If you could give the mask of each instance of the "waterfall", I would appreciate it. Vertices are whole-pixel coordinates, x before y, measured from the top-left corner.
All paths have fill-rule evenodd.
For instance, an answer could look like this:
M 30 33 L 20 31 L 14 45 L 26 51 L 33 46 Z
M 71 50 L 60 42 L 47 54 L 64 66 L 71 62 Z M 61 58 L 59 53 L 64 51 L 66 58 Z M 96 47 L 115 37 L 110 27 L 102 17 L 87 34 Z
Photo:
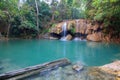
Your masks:
M 76 29 L 75 27 L 76 31 L 77 36 L 73 39 L 76 41 L 87 41 L 85 39 L 81 39 L 79 35 L 78 37 L 79 33 L 80 26 L 79 21 L 79 20 L 76 20 Z
M 63 37 L 67 36 L 66 35 L 67 27 L 67 23 L 66 22 L 62 25 Z
M 76 28 L 76 33 L 79 33 L 79 20 L 76 20 L 76 27 L 75 30 Z M 76 40 L 76 41 L 81 39 L 79 37 L 75 37 L 74 40 Z
M 62 25 L 63 37 L 61 39 L 62 41 L 66 41 L 67 28 L 67 22 L 63 22 L 65 23 Z
M 78 21 L 80 20 L 76 20 L 76 31 L 78 34 L 79 30 L 79 22 Z

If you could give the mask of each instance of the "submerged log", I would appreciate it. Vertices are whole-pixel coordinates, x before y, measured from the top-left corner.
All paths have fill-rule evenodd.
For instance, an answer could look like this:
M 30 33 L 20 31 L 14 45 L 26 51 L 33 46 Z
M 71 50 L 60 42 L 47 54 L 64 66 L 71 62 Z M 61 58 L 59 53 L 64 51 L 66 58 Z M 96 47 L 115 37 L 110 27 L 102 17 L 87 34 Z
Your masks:
M 0 75 L 0 80 L 13 79 L 11 80 L 15 79 L 13 80 L 20 79 L 30 76 L 34 74 L 43 73 L 41 72 L 49 71 L 55 69 L 59 67 L 62 67 L 70 64 L 70 61 L 67 59 L 61 59 L 59 60 L 58 60 L 50 62 L 43 64 L 32 66 L 22 69 L 10 72 L 5 73 Z

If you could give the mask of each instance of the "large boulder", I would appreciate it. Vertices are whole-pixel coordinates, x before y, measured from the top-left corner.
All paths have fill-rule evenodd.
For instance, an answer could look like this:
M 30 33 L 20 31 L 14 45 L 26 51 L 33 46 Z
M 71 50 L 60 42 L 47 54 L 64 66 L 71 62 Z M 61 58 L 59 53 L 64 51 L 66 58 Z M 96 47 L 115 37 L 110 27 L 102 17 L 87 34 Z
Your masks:
M 100 32 L 96 33 L 95 33 L 87 35 L 87 40 L 91 41 L 95 41 L 96 42 L 102 41 L 102 33 Z
M 67 36 L 63 37 L 62 36 L 60 40 L 65 41 L 72 40 L 73 36 L 72 38 L 72 35 L 68 34 Z
M 66 40 L 71 40 L 72 39 L 72 35 L 69 34 L 66 36 Z
M 58 38 L 54 37 L 49 37 L 50 40 L 58 40 Z
M 90 79 L 91 80 L 120 80 L 120 61 L 119 60 L 108 64 L 106 64 L 102 66 L 97 67 L 93 67 L 89 69 L 88 75 Z
M 93 27 L 93 30 L 96 31 L 98 30 L 99 26 L 100 25 L 96 23 Z
M 102 71 L 97 67 L 91 67 L 88 72 L 88 74 L 89 80 L 118 80 L 115 75 L 106 73 L 107 72 Z
M 115 62 L 101 66 L 99 67 L 101 70 L 106 72 L 110 74 L 114 74 L 118 76 L 119 78 L 120 76 L 120 61 L 115 61 Z

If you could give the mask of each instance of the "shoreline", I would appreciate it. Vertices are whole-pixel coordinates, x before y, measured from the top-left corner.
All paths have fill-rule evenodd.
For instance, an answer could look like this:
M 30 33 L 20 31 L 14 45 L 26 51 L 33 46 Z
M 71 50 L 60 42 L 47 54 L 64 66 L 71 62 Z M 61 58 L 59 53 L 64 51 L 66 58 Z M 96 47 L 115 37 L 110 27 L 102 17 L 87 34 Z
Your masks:
M 4 41 L 15 40 L 31 40 L 35 39 L 42 40 L 40 39 L 51 40 L 58 40 L 60 39 L 56 39 L 52 38 L 54 39 L 47 38 L 41 37 L 43 38 L 30 38 L 32 39 L 26 38 L 8 38 L 2 37 L 1 39 L 0 37 L 0 41 Z M 120 44 L 120 39 L 112 39 L 109 41 L 106 40 L 100 41 L 99 42 L 112 43 Z M 94 41 L 86 40 L 86 42 L 96 42 L 98 41 Z M 70 41 L 72 41 L 71 39 Z
M 79 78 L 78 79 L 80 78 L 78 76 L 80 76 L 85 77 L 87 74 L 87 78 L 89 78 L 86 80 L 120 80 L 120 60 L 116 61 L 103 65 L 99 66 L 95 66 L 89 67 L 82 64 L 80 64 L 74 63 L 76 64 L 71 63 L 68 59 L 61 59 L 53 61 L 52 61 L 38 65 L 31 66 L 21 69 L 13 71 L 8 72 L 1 74 L 0 75 L 0 79 L 21 79 L 28 78 L 35 75 L 39 74 L 43 74 L 42 75 L 37 77 L 43 77 L 49 73 L 53 74 L 52 73 L 52 72 L 61 70 L 65 71 L 64 74 L 66 75 L 71 74 L 71 76 L 78 75 L 77 77 L 73 77 L 75 78 Z M 74 69 L 73 68 L 74 66 L 78 66 L 79 67 L 83 66 L 82 70 L 81 68 L 80 71 L 76 71 L 75 69 L 77 69 L 77 67 Z M 59 74 L 61 74 L 60 72 Z M 53 76 L 52 74 L 51 76 Z

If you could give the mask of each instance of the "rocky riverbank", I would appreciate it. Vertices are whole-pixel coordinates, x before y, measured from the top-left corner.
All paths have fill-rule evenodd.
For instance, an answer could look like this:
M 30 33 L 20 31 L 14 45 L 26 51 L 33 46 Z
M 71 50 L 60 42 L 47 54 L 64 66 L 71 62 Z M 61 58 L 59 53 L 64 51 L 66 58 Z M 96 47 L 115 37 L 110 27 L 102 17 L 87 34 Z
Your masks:
M 92 80 L 120 80 L 120 61 L 115 61 L 115 62 L 108 64 L 98 67 L 91 68 L 89 71 L 89 75 L 93 77 L 94 79 Z M 95 78 L 95 76 L 96 76 L 96 77 Z M 109 77 L 108 78 L 108 76 L 109 76 Z
M 46 75 L 50 80 L 64 80 L 62 79 L 67 80 L 120 80 L 119 73 L 118 73 L 120 70 L 119 71 L 120 65 L 119 63 L 120 61 L 115 61 L 115 62 L 101 66 L 93 67 L 88 67 L 82 64 L 76 63 L 77 64 L 73 64 L 63 67 L 59 67 L 58 69 L 45 73 L 47 74 L 41 74 L 43 75 L 39 74 L 38 76 L 34 76 L 36 75 L 26 78 L 26 80 L 29 79 L 36 79 L 43 80 L 43 78 L 46 79 Z M 106 69 L 105 69 L 104 68 L 110 69 L 106 71 Z M 116 71 L 113 71 L 114 68 Z

